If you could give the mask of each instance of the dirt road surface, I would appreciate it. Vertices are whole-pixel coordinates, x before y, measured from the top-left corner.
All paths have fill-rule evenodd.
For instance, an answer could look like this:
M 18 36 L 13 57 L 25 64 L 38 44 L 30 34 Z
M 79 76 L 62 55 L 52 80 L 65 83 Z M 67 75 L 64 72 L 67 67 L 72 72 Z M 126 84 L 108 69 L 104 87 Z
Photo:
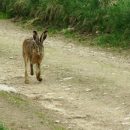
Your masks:
M 55 122 L 66 124 L 68 128 L 71 128 L 75 130 L 130 130 L 130 66 L 129 59 L 122 58 L 121 56 L 117 56 L 110 53 L 102 51 L 88 47 L 84 47 L 78 46 L 73 44 L 73 42 L 59 37 L 48 37 L 44 44 L 45 44 L 45 55 L 44 60 L 42 64 L 42 74 L 43 80 L 40 84 L 37 80 L 36 82 L 35 76 L 30 76 L 30 84 L 24 84 L 24 65 L 22 55 L 22 41 L 27 37 L 32 35 L 32 30 L 25 30 L 20 27 L 15 26 L 14 24 L 6 20 L 0 20 L 0 83 L 8 85 L 15 88 L 18 92 L 25 95 L 39 103 L 45 108 L 52 111 L 56 114 L 57 121 Z

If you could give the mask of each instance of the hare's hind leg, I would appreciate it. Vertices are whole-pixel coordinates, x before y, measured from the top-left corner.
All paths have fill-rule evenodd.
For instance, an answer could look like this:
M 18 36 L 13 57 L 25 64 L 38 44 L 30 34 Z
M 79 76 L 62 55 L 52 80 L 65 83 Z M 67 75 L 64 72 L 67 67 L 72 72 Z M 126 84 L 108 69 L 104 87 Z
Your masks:
M 36 77 L 38 81 L 42 81 L 41 74 L 41 70 L 39 62 L 37 65 L 36 63 Z

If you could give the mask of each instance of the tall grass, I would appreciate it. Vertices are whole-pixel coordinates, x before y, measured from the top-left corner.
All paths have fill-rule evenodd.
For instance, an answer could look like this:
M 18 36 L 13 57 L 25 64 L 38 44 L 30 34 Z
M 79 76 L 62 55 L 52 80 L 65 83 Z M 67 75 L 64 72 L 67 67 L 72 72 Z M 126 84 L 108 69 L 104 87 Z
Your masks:
M 81 33 L 85 35 L 90 33 L 95 35 L 96 34 L 100 35 L 98 38 L 98 43 L 101 44 L 110 44 L 110 46 L 125 46 L 128 44 L 120 42 L 125 41 L 128 43 L 130 39 L 129 37 L 130 33 L 130 1 L 128 0 L 0 0 L 0 9 L 10 15 L 10 17 L 20 17 L 33 19 L 34 18 L 37 20 L 34 20 L 35 24 L 46 25 L 55 27 L 60 28 L 64 28 L 73 27 L 75 31 Z

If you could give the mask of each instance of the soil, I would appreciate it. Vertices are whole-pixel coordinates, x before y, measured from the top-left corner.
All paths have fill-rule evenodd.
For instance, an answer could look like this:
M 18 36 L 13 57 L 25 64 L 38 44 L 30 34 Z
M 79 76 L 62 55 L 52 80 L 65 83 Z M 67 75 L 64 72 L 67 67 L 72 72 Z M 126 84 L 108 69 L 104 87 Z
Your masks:
M 32 30 L 26 30 L 22 28 L 15 25 L 7 20 L 0 20 L 0 84 L 6 84 L 16 89 L 18 93 L 25 95 L 36 102 L 38 102 L 42 107 L 55 114 L 56 122 L 64 124 L 69 128 L 76 130 L 130 130 L 130 66 L 129 57 L 125 58 L 119 55 L 112 54 L 112 53 L 90 47 L 84 47 L 76 45 L 73 40 L 67 40 L 59 36 L 55 37 L 48 37 L 44 44 L 45 48 L 45 54 L 44 59 L 42 65 L 42 74 L 43 80 L 40 84 L 36 79 L 35 76 L 30 76 L 30 84 L 24 84 L 24 64 L 22 54 L 22 43 L 25 38 L 32 35 Z M 0 111 L 0 114 L 4 111 Z

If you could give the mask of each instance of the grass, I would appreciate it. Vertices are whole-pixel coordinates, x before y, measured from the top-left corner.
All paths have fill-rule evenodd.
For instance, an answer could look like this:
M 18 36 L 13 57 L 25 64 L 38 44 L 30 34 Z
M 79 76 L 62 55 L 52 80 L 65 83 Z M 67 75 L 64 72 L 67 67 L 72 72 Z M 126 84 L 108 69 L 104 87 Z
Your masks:
M 96 37 L 95 41 L 96 39 L 97 45 L 98 45 L 102 47 L 108 47 L 115 48 L 119 49 L 120 48 L 124 50 L 126 50 L 130 49 L 130 43 L 129 45 L 130 39 L 125 39 L 124 35 L 120 33 L 111 33 L 113 34 L 108 34 L 100 35 L 97 37 Z
M 46 115 L 41 112 L 36 112 L 36 114 L 42 121 L 43 122 L 47 122 L 47 124 L 51 130 L 68 130 L 66 129 L 61 125 L 57 124 L 59 125 L 55 124 L 55 122 L 54 121 L 50 119 L 49 120 L 44 116 Z
M 7 19 L 8 17 L 8 15 L 6 13 L 0 12 L 0 19 Z
M 28 101 L 19 94 L 11 93 L 4 92 L 0 92 L 0 97 L 4 97 L 8 102 L 17 106 L 17 107 L 24 106 L 28 105 Z
M 10 130 L 6 128 L 3 123 L 0 123 L 0 130 Z

